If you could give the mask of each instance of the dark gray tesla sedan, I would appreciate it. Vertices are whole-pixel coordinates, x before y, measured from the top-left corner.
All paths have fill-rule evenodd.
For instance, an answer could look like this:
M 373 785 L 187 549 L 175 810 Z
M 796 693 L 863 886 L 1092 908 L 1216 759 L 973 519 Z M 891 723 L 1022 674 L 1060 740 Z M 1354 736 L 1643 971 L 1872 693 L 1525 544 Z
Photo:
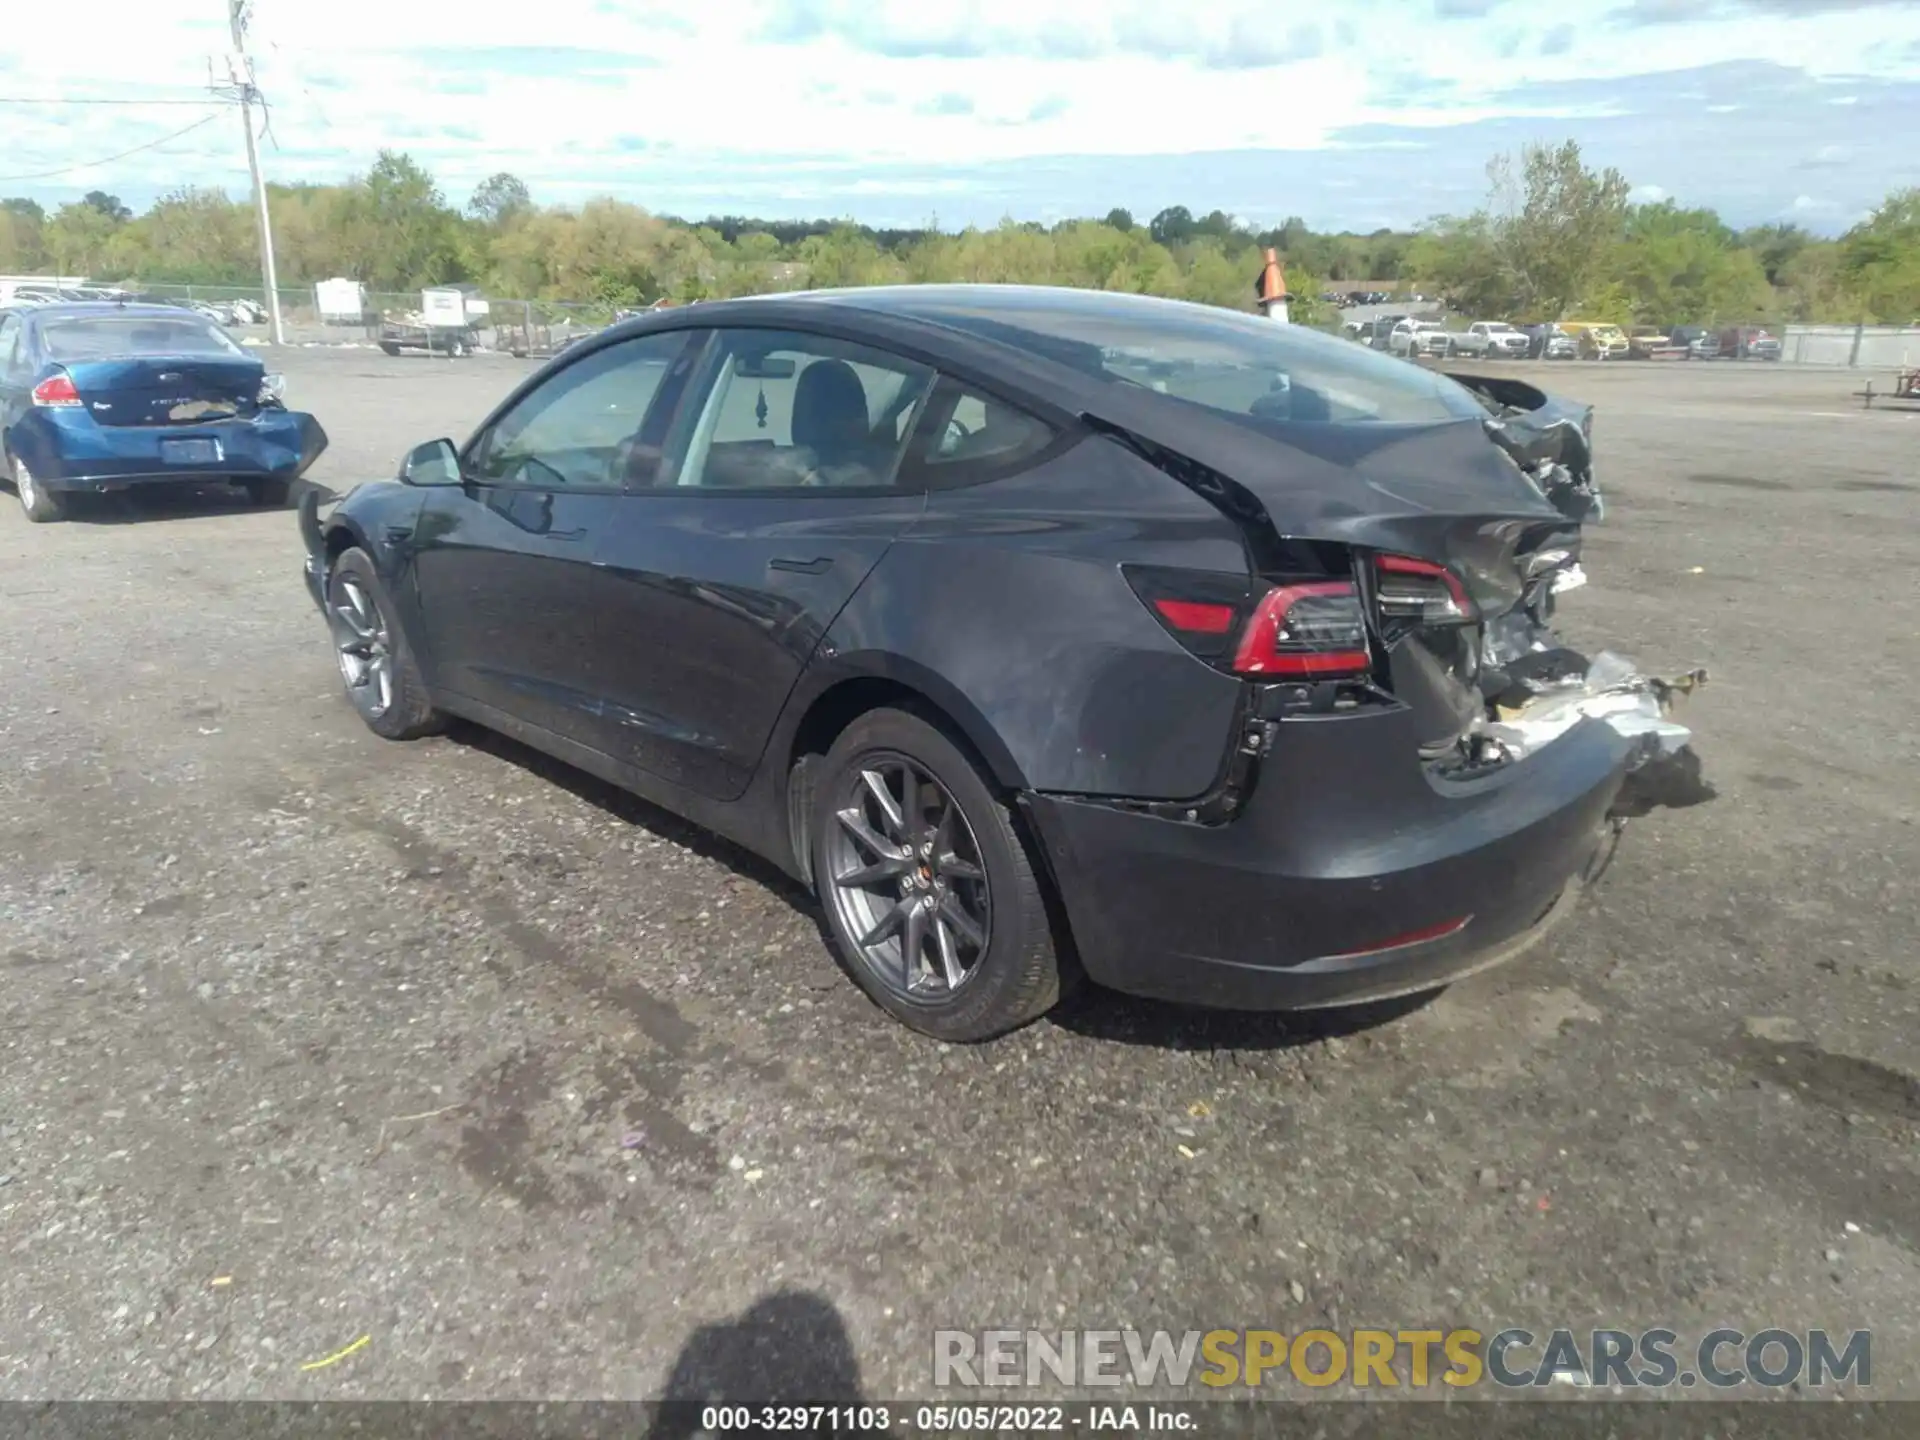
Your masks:
M 679 308 L 613 327 L 559 356 L 515 390 L 463 445 L 433 440 L 326 513 L 303 501 L 309 585 L 328 621 L 348 695 L 379 735 L 413 738 L 456 716 L 502 731 L 711 828 L 812 884 L 848 975 L 905 1024 L 950 1040 L 987 1038 L 1040 1016 L 1080 976 L 1138 995 L 1230 1007 L 1315 1007 L 1427 990 L 1520 950 L 1566 912 L 1630 769 L 1683 751 L 1688 733 L 1664 714 L 1677 687 L 1563 647 L 1548 627 L 1556 592 L 1578 583 L 1580 524 L 1595 514 L 1587 412 L 1510 378 L 1456 381 L 1311 331 L 1212 308 L 1091 291 L 961 286 L 826 292 Z

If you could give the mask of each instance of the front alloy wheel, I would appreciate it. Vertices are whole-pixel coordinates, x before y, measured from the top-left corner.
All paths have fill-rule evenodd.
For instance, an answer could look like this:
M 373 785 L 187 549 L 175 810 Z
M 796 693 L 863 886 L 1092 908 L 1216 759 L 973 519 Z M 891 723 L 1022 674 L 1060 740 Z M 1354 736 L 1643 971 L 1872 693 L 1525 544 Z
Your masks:
M 336 647 L 338 666 L 350 697 L 365 719 L 371 722 L 384 716 L 392 705 L 394 679 L 391 632 L 369 590 L 357 576 L 335 572 L 330 585 L 328 615 Z
M 435 710 L 405 635 L 396 622 L 375 565 L 366 551 L 350 546 L 335 559 L 327 579 L 325 611 L 338 668 L 348 694 L 360 716 L 373 731 L 389 739 L 413 739 L 442 729 L 444 718 Z
M 924 767 L 902 754 L 867 755 L 838 796 L 830 797 L 835 823 L 825 858 L 833 884 L 830 901 L 844 930 L 881 983 L 908 1001 L 951 997 L 971 979 L 991 940 L 992 897 L 972 828 L 950 793 Z

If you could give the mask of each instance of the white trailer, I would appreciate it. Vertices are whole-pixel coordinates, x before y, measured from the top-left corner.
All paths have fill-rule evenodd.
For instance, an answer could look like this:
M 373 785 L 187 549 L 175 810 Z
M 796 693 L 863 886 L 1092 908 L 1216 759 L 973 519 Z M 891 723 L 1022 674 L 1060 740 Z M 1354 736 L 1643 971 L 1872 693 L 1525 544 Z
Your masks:
M 316 283 L 314 289 L 316 309 L 323 325 L 365 325 L 367 317 L 366 289 L 359 281 L 336 277 Z

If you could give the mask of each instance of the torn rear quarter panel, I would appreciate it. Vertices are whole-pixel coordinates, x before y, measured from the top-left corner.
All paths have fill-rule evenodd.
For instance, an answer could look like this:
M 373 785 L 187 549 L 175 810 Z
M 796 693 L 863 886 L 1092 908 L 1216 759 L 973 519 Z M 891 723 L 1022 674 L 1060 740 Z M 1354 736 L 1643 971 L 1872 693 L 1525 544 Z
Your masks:
M 1556 508 L 1577 522 L 1604 520 L 1604 500 L 1594 480 L 1591 441 L 1593 407 L 1552 396 L 1526 382 L 1511 378 L 1459 374 L 1449 376 L 1481 398 L 1490 411 L 1486 432 L 1524 470 Z
M 1423 760 L 1444 769 L 1476 770 L 1525 758 L 1584 719 L 1601 721 L 1632 742 L 1631 767 L 1679 751 L 1689 732 L 1666 716 L 1678 691 L 1608 653 L 1593 662 L 1565 646 L 1551 628 L 1556 593 L 1585 582 L 1579 563 L 1582 522 L 1601 518 L 1602 502 L 1593 481 L 1590 406 L 1559 400 L 1522 381 L 1502 377 L 1454 376 L 1487 405 L 1486 419 L 1413 426 L 1237 423 L 1187 428 L 1178 436 L 1189 454 L 1112 420 L 1088 415 L 1090 428 L 1139 455 L 1217 506 L 1245 533 L 1252 570 L 1269 583 L 1286 577 L 1284 560 L 1304 543 L 1347 551 L 1384 659 L 1384 690 L 1412 714 Z M 1370 591 L 1371 556 L 1411 556 L 1443 566 L 1464 585 L 1476 612 L 1464 622 L 1391 623 Z M 1158 406 L 1148 400 L 1138 413 L 1150 420 Z

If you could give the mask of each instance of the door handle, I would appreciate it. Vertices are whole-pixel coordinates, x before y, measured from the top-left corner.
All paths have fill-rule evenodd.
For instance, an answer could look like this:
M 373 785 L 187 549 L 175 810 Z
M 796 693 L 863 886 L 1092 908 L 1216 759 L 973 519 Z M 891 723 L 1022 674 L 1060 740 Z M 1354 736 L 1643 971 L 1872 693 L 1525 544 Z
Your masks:
M 834 563 L 833 557 L 817 557 L 806 560 L 789 557 L 775 557 L 769 561 L 769 569 L 809 575 L 817 575 L 825 573 Z

